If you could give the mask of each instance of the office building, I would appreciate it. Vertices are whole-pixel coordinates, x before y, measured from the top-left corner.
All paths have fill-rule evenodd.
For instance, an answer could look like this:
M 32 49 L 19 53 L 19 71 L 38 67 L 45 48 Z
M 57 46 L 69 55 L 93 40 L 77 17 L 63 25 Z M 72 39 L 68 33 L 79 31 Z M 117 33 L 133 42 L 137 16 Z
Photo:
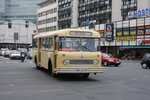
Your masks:
M 37 16 L 36 18 L 37 10 L 37 4 L 43 1 L 46 1 L 44 0 L 0 0 L 0 18 L 1 22 L 3 19 L 3 21 L 14 20 L 27 20 L 33 23 L 36 23 L 36 20 Z

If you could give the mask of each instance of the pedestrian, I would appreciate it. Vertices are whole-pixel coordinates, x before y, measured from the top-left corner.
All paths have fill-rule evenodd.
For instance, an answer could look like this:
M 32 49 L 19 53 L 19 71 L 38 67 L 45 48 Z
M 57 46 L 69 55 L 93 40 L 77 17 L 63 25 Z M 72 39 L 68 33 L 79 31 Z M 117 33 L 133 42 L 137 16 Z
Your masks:
M 24 62 L 25 58 L 25 54 L 22 50 L 20 54 L 21 60 L 21 62 Z

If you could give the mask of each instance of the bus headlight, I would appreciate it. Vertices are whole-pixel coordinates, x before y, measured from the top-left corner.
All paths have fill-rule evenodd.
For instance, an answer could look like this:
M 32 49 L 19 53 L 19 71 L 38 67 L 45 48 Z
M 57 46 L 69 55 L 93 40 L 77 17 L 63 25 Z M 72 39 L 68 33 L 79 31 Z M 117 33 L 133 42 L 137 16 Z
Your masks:
M 64 60 L 63 64 L 65 65 L 69 64 L 69 60 Z
M 98 60 L 94 60 L 93 63 L 94 65 L 95 63 L 95 65 L 99 63 L 99 61 Z

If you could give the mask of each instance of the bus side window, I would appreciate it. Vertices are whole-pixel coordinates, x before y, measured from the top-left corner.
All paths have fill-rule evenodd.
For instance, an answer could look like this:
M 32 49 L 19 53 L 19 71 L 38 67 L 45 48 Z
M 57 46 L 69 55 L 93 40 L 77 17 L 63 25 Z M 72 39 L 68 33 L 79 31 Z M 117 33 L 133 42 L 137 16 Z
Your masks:
M 52 51 L 53 49 L 53 38 L 49 38 L 49 50 Z
M 33 48 L 37 48 L 37 39 L 33 39 L 33 45 L 32 43 Z
M 42 42 L 42 49 L 45 49 L 45 39 L 43 37 Z

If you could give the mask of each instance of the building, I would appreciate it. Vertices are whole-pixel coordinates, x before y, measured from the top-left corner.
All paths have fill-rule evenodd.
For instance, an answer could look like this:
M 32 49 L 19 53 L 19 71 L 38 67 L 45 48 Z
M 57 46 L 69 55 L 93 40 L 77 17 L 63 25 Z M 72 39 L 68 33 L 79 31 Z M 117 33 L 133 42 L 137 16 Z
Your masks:
M 77 0 L 58 0 L 58 28 L 60 29 L 71 28 L 78 27 L 78 9 L 79 1 Z
M 38 5 L 38 9 L 37 13 L 38 19 L 37 18 L 38 22 L 37 20 L 38 24 L 37 22 L 38 26 L 38 33 L 44 32 L 57 30 L 58 28 L 58 22 L 57 24 L 58 18 L 58 1 L 56 0 L 48 0 L 39 4 Z
M 36 17 L 37 19 L 36 13 L 37 15 L 36 11 L 37 13 L 37 4 L 43 1 L 46 1 L 44 0 L 0 0 L 0 19 L 1 21 L 16 20 L 25 20 L 29 21 L 33 23 L 36 23 Z
M 6 22 L 0 25 L 0 48 L 7 48 L 11 49 L 22 48 L 28 48 L 28 46 L 32 44 L 32 34 L 34 34 L 36 29 L 36 25 L 30 22 L 29 21 L 27 28 L 24 21 L 25 20 L 16 20 L 11 22 L 11 26 L 8 27 L 8 22 Z
M 113 53 L 113 54 L 121 57 L 127 53 L 130 53 L 130 57 L 131 56 L 135 56 L 136 52 L 141 52 L 140 56 L 147 52 L 150 52 L 150 0 L 54 0 L 58 3 L 57 8 L 58 6 L 58 12 L 57 10 L 58 16 L 57 25 L 58 29 L 71 28 L 84 28 L 91 29 L 97 31 L 101 34 L 101 40 L 100 44 L 102 48 L 101 48 L 103 52 Z M 45 11 L 43 8 L 43 12 Z M 132 52 L 133 55 L 131 55 Z M 51 0 L 46 0 L 49 1 Z

